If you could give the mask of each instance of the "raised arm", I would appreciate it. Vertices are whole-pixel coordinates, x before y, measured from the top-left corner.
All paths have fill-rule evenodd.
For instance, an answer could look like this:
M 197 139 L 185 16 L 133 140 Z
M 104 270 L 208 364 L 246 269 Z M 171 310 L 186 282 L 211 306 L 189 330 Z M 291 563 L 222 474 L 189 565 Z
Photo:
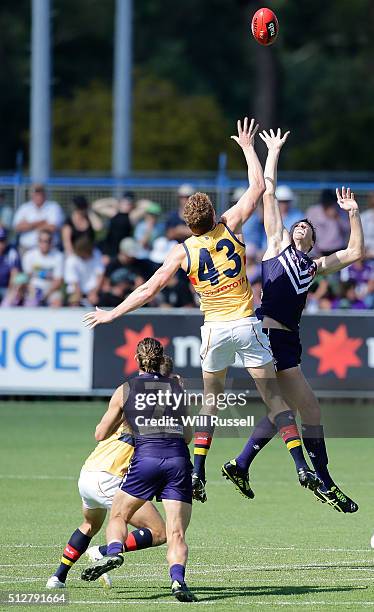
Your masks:
M 106 412 L 97 426 L 95 432 L 95 438 L 97 441 L 101 441 L 107 438 L 114 433 L 119 426 L 123 418 L 123 407 L 128 398 L 129 390 L 129 386 L 127 382 L 116 389 L 110 400 L 108 408 Z
M 336 190 L 338 206 L 349 213 L 350 229 L 350 236 L 347 248 L 336 252 L 330 255 L 320 257 L 315 260 L 317 264 L 317 273 L 322 274 L 327 274 L 339 271 L 356 261 L 363 258 L 365 253 L 364 244 L 364 238 L 361 220 L 357 203 L 355 199 L 354 194 L 349 188 L 342 187 L 341 194 L 337 188 Z
M 264 141 L 268 149 L 268 153 L 265 166 L 264 175 L 266 188 L 263 196 L 264 210 L 264 226 L 267 238 L 267 249 L 264 256 L 268 258 L 275 256 L 282 250 L 284 241 L 289 239 L 288 234 L 284 227 L 279 208 L 275 195 L 277 180 L 277 169 L 280 152 L 290 132 L 286 132 L 282 137 L 279 127 L 276 134 L 271 128 L 270 133 L 264 131 L 258 135 Z
M 118 306 L 111 310 L 103 310 L 97 307 L 95 311 L 86 314 L 82 319 L 91 330 L 97 325 L 103 323 L 108 323 L 121 316 L 139 308 L 150 301 L 166 286 L 168 282 L 182 265 L 186 257 L 186 253 L 182 244 L 178 244 L 170 251 L 163 264 L 153 275 L 149 280 L 137 288 L 122 302 Z
M 248 118 L 244 117 L 243 128 L 239 119 L 237 123 L 238 136 L 231 136 L 238 144 L 242 149 L 247 163 L 249 187 L 236 204 L 226 211 L 223 215 L 224 220 L 228 226 L 233 232 L 237 232 L 241 230 L 241 226 L 245 223 L 255 210 L 259 200 L 265 189 L 265 185 L 262 168 L 256 153 L 254 146 L 254 137 L 258 129 L 258 125 L 254 125 L 256 120 L 252 119 L 248 128 Z

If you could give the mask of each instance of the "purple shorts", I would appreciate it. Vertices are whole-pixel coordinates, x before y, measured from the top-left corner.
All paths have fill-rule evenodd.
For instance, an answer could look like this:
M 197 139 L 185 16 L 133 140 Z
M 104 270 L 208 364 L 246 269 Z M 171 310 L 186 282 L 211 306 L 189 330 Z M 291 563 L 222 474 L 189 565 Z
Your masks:
M 192 504 L 192 469 L 193 467 L 189 458 L 180 456 L 163 458 L 143 455 L 136 456 L 136 451 L 128 471 L 123 480 L 120 486 L 121 490 L 137 498 L 151 500 L 155 497 L 159 502 L 163 499 L 175 500 Z

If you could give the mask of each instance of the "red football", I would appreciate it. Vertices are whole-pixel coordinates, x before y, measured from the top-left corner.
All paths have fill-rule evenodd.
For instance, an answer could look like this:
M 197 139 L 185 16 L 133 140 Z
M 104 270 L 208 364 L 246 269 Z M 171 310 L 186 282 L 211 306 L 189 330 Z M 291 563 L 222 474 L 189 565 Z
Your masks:
M 257 42 L 262 45 L 268 46 L 274 43 L 277 37 L 279 29 L 278 19 L 273 11 L 267 8 L 262 8 L 257 10 L 252 19 L 251 25 L 252 33 Z

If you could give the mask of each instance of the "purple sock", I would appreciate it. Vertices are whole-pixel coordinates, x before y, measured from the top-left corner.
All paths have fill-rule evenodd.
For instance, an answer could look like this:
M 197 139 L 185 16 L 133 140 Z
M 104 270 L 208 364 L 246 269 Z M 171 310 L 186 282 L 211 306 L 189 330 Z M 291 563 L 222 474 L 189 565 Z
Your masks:
M 277 433 L 277 429 L 266 416 L 256 425 L 251 436 L 248 440 L 241 453 L 236 457 L 236 463 L 240 470 L 247 471 L 249 468 L 254 458 Z
M 107 549 L 107 554 L 108 556 L 117 555 L 123 552 L 123 543 L 118 541 L 114 541 L 110 543 L 109 542 Z
M 99 548 L 100 553 L 104 556 L 108 555 L 107 554 L 108 545 L 107 547 L 107 545 L 100 545 Z
M 179 564 L 175 564 L 170 567 L 170 575 L 172 582 L 176 579 L 179 583 L 183 583 L 185 579 L 185 568 L 183 565 Z

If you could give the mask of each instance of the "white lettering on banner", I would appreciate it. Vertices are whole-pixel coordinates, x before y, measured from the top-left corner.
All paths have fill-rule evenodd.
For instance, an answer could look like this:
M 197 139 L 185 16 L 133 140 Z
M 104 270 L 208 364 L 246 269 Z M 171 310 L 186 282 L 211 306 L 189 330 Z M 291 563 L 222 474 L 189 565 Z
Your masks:
M 372 337 L 366 339 L 366 343 L 368 348 L 368 367 L 373 368 L 374 368 L 374 338 Z
M 173 339 L 174 351 L 174 362 L 175 368 L 180 367 L 185 367 L 189 366 L 196 367 L 200 367 L 200 349 L 201 343 L 200 339 L 195 336 L 186 336 L 184 337 L 176 337 Z M 190 353 L 190 361 L 188 358 L 188 353 Z
M 0 321 L 0 389 L 9 391 L 55 391 L 59 392 L 82 391 L 90 391 L 92 382 L 92 346 L 93 334 L 81 324 L 82 310 L 64 309 L 57 310 L 40 308 L 36 309 L 19 308 L 21 309 L 2 309 Z

